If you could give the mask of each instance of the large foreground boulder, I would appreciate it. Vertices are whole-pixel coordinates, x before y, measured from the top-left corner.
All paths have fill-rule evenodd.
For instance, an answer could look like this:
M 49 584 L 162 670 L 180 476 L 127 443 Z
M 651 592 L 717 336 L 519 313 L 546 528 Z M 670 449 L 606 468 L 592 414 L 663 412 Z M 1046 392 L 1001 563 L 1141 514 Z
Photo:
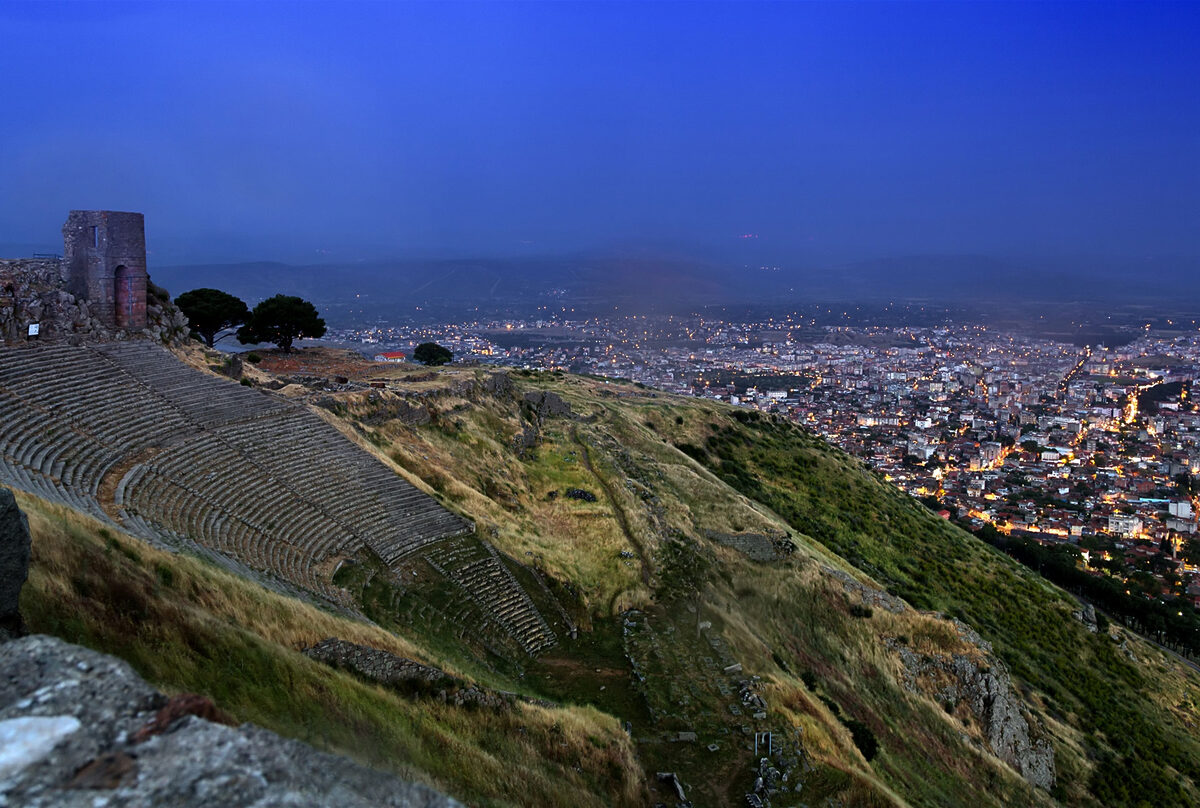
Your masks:
M 31 551 L 31 541 L 27 519 L 17 506 L 12 490 L 0 487 L 0 642 L 11 636 L 19 636 L 23 631 L 23 626 L 19 613 L 19 595 L 28 573 Z
M 435 791 L 321 752 L 252 725 L 226 726 L 220 711 L 198 695 L 168 699 L 145 683 L 125 662 L 51 637 L 34 635 L 0 645 L 0 805 L 96 807 L 139 806 L 255 806 L 300 806 L 448 808 L 459 804 Z

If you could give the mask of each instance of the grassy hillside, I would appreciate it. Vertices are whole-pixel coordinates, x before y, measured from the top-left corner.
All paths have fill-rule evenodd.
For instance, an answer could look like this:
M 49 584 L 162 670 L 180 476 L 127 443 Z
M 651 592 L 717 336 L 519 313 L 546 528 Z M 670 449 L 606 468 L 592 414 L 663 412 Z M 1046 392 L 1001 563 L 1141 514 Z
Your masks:
M 989 641 L 1010 673 L 1038 733 L 1055 747 L 1058 778 L 1051 796 L 1068 804 L 1194 804 L 1198 799 L 1195 782 L 1199 681 L 1183 667 L 1127 633 L 1093 635 L 1071 617 L 1075 601 L 1008 558 L 942 520 L 851 459 L 798 427 L 718 405 L 657 394 L 638 387 L 579 377 L 517 374 L 517 391 L 552 390 L 570 403 L 576 418 L 541 418 L 539 446 L 519 456 L 510 444 L 532 418 L 520 405 L 486 396 L 449 395 L 430 403 L 431 423 L 417 427 L 388 423 L 369 431 L 372 440 L 446 499 L 493 528 L 498 545 L 573 584 L 596 631 L 630 605 L 681 627 L 704 618 L 718 626 L 748 670 L 767 679 L 788 722 L 810 727 L 810 748 L 826 750 L 826 764 L 882 785 L 875 793 L 917 804 L 1031 804 L 1044 798 L 1013 781 L 1011 769 L 980 757 L 971 718 L 905 689 L 891 639 L 930 642 L 951 655 L 958 640 L 936 617 L 916 614 L 855 617 L 846 591 L 820 570 L 823 565 L 855 570 L 915 607 L 963 620 Z M 656 548 L 673 535 L 693 537 L 714 556 L 716 573 L 704 589 L 699 618 L 654 601 Z M 773 532 L 789 532 L 800 550 L 784 563 L 760 564 L 704 538 L 711 533 Z M 881 752 L 866 766 L 826 701 L 833 701 L 842 718 L 869 726 Z M 559 495 L 571 486 L 596 492 L 596 503 L 572 502 Z M 605 695 L 587 692 L 586 676 L 568 690 L 604 707 Z M 685 654 L 660 676 L 688 677 L 691 660 Z M 653 744 L 641 743 L 640 754 L 658 765 L 672 764 Z M 625 719 L 634 711 L 614 701 L 608 707 Z M 366 402 L 346 414 L 364 416 L 372 407 Z M 696 777 L 713 761 L 699 760 Z
M 1067 595 L 975 538 L 944 522 L 872 474 L 862 472 L 851 459 L 804 434 L 794 426 L 746 413 L 734 413 L 735 419 L 713 417 L 701 433 L 688 435 L 704 447 L 699 458 L 733 488 L 767 505 L 797 529 L 848 560 L 918 608 L 944 611 L 970 624 L 995 645 L 998 654 L 1031 692 L 1030 704 L 1054 731 L 1063 774 L 1055 795 L 1071 803 L 1099 802 L 1104 805 L 1192 805 L 1200 803 L 1197 779 L 1199 760 L 1196 677 L 1145 644 L 1126 654 L 1107 634 L 1089 634 L 1069 614 L 1079 606 Z
M 522 703 L 501 711 L 453 707 L 428 698 L 415 700 L 309 660 L 297 651 L 330 635 L 423 661 L 434 661 L 419 646 L 366 623 L 336 616 L 271 592 L 190 557 L 161 552 L 76 513 L 18 493 L 18 503 L 29 517 L 33 541 L 32 570 L 20 604 L 31 631 L 52 634 L 123 658 L 164 691 L 203 693 L 234 717 L 432 785 L 473 805 L 644 805 L 644 789 L 629 741 L 614 720 L 589 707 L 553 709 Z
M 449 619 L 462 596 L 416 559 L 392 574 L 368 556 L 342 568 L 334 582 L 348 591 L 373 624 L 337 617 L 266 592 L 188 558 L 162 554 L 32 500 L 36 559 L 26 610 L 33 627 L 118 653 L 163 687 L 201 691 L 238 716 L 419 777 L 477 804 L 638 804 L 675 800 L 655 772 L 675 772 L 697 805 L 740 805 L 761 776 L 773 805 L 957 806 L 1198 804 L 1200 677 L 1122 629 L 1095 635 L 1071 617 L 1072 599 L 899 492 L 855 461 L 796 427 L 736 409 L 596 378 L 487 369 L 380 368 L 317 357 L 340 375 L 385 381 L 387 389 L 334 392 L 297 382 L 283 387 L 413 483 L 476 522 L 477 536 L 502 552 L 502 563 L 556 632 L 557 645 L 533 659 L 499 637 Z M 338 636 L 437 664 L 488 685 L 573 706 L 556 710 L 526 705 L 499 716 L 413 701 L 312 663 L 293 649 L 326 636 Z M 1053 746 L 1057 779 L 1050 791 L 1033 787 L 990 740 L 988 710 L 975 707 L 952 670 L 985 677 L 995 669 L 1011 673 L 1011 701 L 1028 726 L 1030 742 Z M 251 374 L 255 384 L 272 383 L 270 358 Z M 756 733 L 771 732 L 772 754 L 755 751 Z M 314 373 L 294 354 L 286 372 Z
M 1179 806 L 1199 803 L 1200 738 L 1196 732 L 1199 695 L 1195 678 L 1143 643 L 1137 652 L 1125 653 L 1107 634 L 1089 634 L 1069 614 L 1079 607 L 1071 597 L 987 545 L 943 521 L 877 477 L 854 468 L 854 462 L 789 425 L 747 414 L 733 421 L 713 418 L 703 439 L 703 462 L 735 489 L 768 505 L 796 528 L 853 563 L 918 608 L 942 610 L 970 624 L 994 644 L 998 654 L 1032 691 L 1031 704 L 1047 725 L 1055 728 L 1064 774 L 1056 794 L 1069 802 Z
M 732 805 L 746 789 L 751 755 L 738 743 L 738 755 L 705 752 L 706 733 L 717 742 L 742 732 L 743 718 L 726 714 L 727 701 L 704 670 L 704 640 L 694 625 L 707 621 L 748 674 L 762 676 L 772 726 L 805 728 L 805 752 L 820 771 L 811 792 L 868 804 L 1032 804 L 1050 801 L 987 751 L 978 718 L 938 698 L 932 687 L 905 688 L 897 641 L 946 656 L 978 654 L 937 613 L 966 622 L 995 646 L 1029 714 L 1033 734 L 1054 745 L 1058 777 L 1052 798 L 1073 805 L 1186 805 L 1195 803 L 1197 678 L 1150 646 L 1115 629 L 1118 639 L 1093 635 L 1071 617 L 1071 598 L 890 487 L 847 456 L 793 426 L 723 406 L 663 395 L 631 385 L 558 374 L 512 374 L 517 390 L 507 398 L 479 392 L 469 384 L 485 371 L 445 371 L 432 382 L 424 370 L 418 372 L 429 422 L 416 426 L 378 416 L 390 406 L 391 393 L 342 396 L 334 421 L 447 503 L 475 518 L 498 547 L 561 583 L 584 632 L 532 667 L 524 683 L 552 696 L 590 703 L 634 723 L 639 755 L 647 771 L 677 769 L 703 796 Z M 695 601 L 664 603 L 661 549 L 681 536 L 712 558 L 712 572 Z M 613 637 L 630 607 L 648 616 L 661 664 L 631 692 L 619 685 L 636 650 L 628 637 Z M 764 563 L 707 538 L 715 534 L 770 534 L 789 534 L 799 550 L 786 560 Z M 871 612 L 824 569 L 844 569 L 932 614 Z M 537 418 L 522 393 L 551 390 L 570 405 L 574 416 Z M 878 744 L 875 758 L 866 761 L 849 730 L 856 726 Z M 518 451 L 519 436 L 536 422 L 537 446 Z M 662 740 L 681 730 L 699 733 L 696 746 Z M 564 497 L 573 487 L 596 495 L 594 503 Z M 395 371 L 394 387 L 403 399 L 405 372 Z

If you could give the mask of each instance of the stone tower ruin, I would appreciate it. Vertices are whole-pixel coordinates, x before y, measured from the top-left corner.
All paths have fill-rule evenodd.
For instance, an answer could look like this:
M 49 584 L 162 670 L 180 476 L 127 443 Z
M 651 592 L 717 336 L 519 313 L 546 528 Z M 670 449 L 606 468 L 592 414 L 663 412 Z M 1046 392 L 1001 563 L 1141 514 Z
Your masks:
M 63 228 L 64 245 L 63 272 L 67 291 L 78 299 L 88 301 L 92 316 L 105 326 L 113 329 L 140 330 L 147 326 L 146 295 L 148 281 L 143 214 L 130 212 L 72 210 Z

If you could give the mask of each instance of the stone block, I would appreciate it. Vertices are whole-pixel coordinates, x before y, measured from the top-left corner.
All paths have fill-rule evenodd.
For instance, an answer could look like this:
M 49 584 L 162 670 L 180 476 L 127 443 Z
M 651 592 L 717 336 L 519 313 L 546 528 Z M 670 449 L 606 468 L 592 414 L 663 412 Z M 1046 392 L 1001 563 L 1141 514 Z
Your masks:
M 14 633 L 20 633 L 22 624 L 19 613 L 19 595 L 28 573 L 31 551 L 31 541 L 27 519 L 17 506 L 13 493 L 5 488 L 0 488 L 0 631 L 8 629 Z

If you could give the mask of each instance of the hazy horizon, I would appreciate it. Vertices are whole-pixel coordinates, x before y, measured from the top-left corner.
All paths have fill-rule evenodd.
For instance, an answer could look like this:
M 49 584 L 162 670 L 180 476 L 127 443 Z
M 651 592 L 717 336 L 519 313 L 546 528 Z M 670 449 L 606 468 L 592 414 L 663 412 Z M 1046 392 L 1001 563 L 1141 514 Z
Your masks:
M 52 248 L 67 210 L 77 207 L 144 211 L 152 265 L 269 260 L 305 264 L 415 258 L 515 257 L 605 253 L 682 255 L 722 265 L 777 264 L 792 272 L 909 256 L 967 255 L 1027 264 L 1098 261 L 1141 267 L 1200 256 L 1200 46 L 1200 5 L 1151 3 L 789 4 L 134 4 L 16 2 L 0 8 L 15 80 L 7 91 L 0 171 L 0 244 Z

